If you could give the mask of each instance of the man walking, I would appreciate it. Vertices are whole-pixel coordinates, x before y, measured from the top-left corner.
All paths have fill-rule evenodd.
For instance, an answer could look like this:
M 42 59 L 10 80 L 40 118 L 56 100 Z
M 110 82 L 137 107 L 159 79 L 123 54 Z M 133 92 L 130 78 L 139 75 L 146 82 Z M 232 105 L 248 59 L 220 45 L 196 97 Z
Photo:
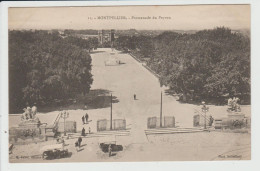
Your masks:
M 85 114 L 86 124 L 88 123 L 88 119 L 89 117 L 87 113 Z
M 79 152 L 82 140 L 82 138 L 80 136 L 77 141 L 76 140 L 75 145 L 77 152 Z
M 83 126 L 85 123 L 85 119 L 83 114 L 82 119 Z
M 84 127 L 83 127 L 81 135 L 84 136 L 86 136 L 85 129 Z
M 82 138 L 80 137 L 79 136 L 78 141 L 79 149 L 81 146 Z

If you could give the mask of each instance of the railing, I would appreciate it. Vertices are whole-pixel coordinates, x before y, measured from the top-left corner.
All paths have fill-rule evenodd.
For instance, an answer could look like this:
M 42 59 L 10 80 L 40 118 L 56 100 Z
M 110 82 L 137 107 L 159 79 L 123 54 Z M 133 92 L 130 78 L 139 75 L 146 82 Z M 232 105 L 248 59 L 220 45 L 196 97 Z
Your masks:
M 149 66 L 145 65 L 142 64 L 143 68 L 144 67 L 149 71 L 155 76 L 159 79 L 160 77 L 157 73 L 152 70 Z M 130 54 L 129 52 L 130 56 L 132 56 L 134 59 L 140 63 L 144 63 L 143 62 L 130 52 Z

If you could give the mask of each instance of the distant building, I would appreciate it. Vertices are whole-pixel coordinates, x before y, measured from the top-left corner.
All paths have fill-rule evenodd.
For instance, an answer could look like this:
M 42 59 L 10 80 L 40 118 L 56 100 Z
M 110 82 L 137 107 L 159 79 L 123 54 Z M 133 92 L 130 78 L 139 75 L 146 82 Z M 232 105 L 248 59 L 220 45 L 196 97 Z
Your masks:
M 98 35 L 94 35 L 80 34 L 76 34 L 73 36 L 84 39 L 94 38 L 98 38 Z
M 115 30 L 113 29 L 109 30 L 99 30 L 98 33 L 98 40 L 100 44 L 103 44 L 107 42 L 112 42 L 110 43 L 114 42 L 115 38 Z

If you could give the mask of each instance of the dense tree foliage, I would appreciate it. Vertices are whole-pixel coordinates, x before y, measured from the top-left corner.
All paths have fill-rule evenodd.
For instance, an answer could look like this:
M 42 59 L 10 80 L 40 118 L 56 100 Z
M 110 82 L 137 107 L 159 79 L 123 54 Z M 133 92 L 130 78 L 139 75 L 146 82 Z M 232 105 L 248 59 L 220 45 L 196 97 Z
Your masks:
M 159 75 L 161 84 L 168 86 L 177 93 L 181 93 L 185 96 L 189 95 L 195 100 L 220 98 L 226 96 L 238 96 L 242 98 L 246 96 L 250 96 L 250 40 L 249 38 L 238 33 L 232 33 L 230 29 L 221 27 L 211 30 L 206 30 L 200 31 L 194 34 L 182 34 L 171 32 L 165 32 L 162 34 L 153 38 L 149 37 L 119 37 L 116 44 L 118 49 L 122 49 L 127 48 L 141 59 L 145 58 L 149 67 Z
M 56 33 L 51 34 L 46 31 L 37 31 L 33 32 L 29 31 L 9 31 L 9 102 L 10 112 L 20 110 L 28 103 L 31 104 L 35 102 L 39 104 L 49 103 L 56 99 L 62 99 L 71 98 L 80 93 L 86 94 L 89 90 L 92 83 L 91 66 L 91 58 L 87 51 L 89 42 L 86 40 L 81 40 L 78 38 L 68 37 L 63 39 Z
M 70 35 L 75 34 L 82 34 L 93 35 L 97 35 L 98 33 L 98 31 L 96 30 L 86 29 L 88 30 L 77 30 L 65 29 L 64 32 L 64 34 Z
M 118 49 L 124 50 L 128 49 L 133 51 L 135 50 L 143 57 L 150 57 L 154 54 L 152 54 L 153 50 L 153 45 L 152 38 L 147 36 L 121 36 L 116 40 L 115 45 Z
M 87 50 L 90 50 L 94 48 L 95 50 L 98 46 L 98 39 L 96 38 L 92 38 L 84 39 L 73 36 L 69 36 L 65 38 L 65 42 L 66 41 L 71 44 Z

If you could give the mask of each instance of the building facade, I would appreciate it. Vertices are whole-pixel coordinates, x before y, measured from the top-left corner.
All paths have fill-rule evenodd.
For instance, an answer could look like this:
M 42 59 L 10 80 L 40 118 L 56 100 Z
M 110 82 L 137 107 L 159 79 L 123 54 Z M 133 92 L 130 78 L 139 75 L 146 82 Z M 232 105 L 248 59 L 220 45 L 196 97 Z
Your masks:
M 98 38 L 99 44 L 110 43 L 114 42 L 115 38 L 115 30 L 113 29 L 109 30 L 99 30 L 98 33 Z

